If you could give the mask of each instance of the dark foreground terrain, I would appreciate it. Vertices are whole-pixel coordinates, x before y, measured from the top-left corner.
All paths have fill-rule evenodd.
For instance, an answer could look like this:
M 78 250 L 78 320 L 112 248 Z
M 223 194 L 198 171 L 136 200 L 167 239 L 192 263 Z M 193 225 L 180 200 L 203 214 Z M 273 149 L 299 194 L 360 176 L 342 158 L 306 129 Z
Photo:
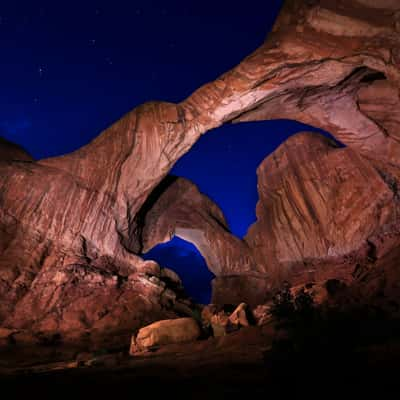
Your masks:
M 366 317 L 360 314 L 332 316 L 327 321 L 314 316 L 256 327 L 248 327 L 219 338 L 211 338 L 192 343 L 166 346 L 134 357 L 129 356 L 127 348 L 90 354 L 55 346 L 44 346 L 33 350 L 9 347 L 3 351 L 1 359 L 1 386 L 3 393 L 9 393 L 8 398 L 20 398 L 33 395 L 40 398 L 56 398 L 62 396 L 77 398 L 108 397 L 121 394 L 130 398 L 144 395 L 148 398 L 157 397 L 199 399 L 206 398 L 241 398 L 248 395 L 289 394 L 315 397 L 380 394 L 398 391 L 398 381 L 400 354 L 400 321 L 386 320 L 380 315 Z

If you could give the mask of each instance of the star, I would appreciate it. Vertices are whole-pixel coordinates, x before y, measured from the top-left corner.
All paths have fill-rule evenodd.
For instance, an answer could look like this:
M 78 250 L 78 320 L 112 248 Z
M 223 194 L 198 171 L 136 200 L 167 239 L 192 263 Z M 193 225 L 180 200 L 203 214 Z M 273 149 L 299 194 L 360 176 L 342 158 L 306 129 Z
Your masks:
M 44 71 L 44 69 L 41 65 L 40 67 L 39 65 L 38 70 L 39 77 L 43 77 Z
M 90 42 L 93 46 L 96 45 L 96 39 L 91 39 Z

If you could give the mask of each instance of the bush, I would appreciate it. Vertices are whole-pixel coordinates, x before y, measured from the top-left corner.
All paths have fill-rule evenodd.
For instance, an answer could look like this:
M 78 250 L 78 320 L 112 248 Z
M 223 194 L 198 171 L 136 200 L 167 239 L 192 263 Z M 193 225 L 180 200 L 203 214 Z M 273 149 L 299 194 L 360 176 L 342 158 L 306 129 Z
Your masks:
M 274 295 L 272 300 L 273 302 L 273 306 L 270 312 L 279 319 L 292 317 L 295 310 L 293 299 L 290 289 L 290 283 L 285 281 L 281 289 Z

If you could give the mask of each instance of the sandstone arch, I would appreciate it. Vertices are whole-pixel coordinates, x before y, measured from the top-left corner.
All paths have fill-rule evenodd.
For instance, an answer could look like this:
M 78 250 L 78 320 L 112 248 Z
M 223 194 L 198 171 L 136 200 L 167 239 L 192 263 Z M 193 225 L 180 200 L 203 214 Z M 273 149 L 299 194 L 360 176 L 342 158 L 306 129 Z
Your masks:
M 130 112 L 88 145 L 69 155 L 35 162 L 2 160 L 0 186 L 0 320 L 11 326 L 18 320 L 24 325 L 24 307 L 17 304 L 42 301 L 36 285 L 55 269 L 69 268 L 74 265 L 103 266 L 118 278 L 133 281 L 151 268 L 137 256 L 138 214 L 151 193 L 167 175 L 174 164 L 202 134 L 226 122 L 289 117 L 329 131 L 348 147 L 346 154 L 351 152 L 368 171 L 376 171 L 381 181 L 374 175 L 382 190 L 387 193 L 392 224 L 376 228 L 365 237 L 365 243 L 383 235 L 392 237 L 391 248 L 397 247 L 398 233 L 396 226 L 400 153 L 400 97 L 400 16 L 395 2 L 387 1 L 377 10 L 370 1 L 314 0 L 310 2 L 287 0 L 271 34 L 262 46 L 235 68 L 214 81 L 202 87 L 181 103 L 147 103 Z M 239 272 L 249 276 L 249 272 L 259 275 L 260 264 L 251 261 Z M 261 267 L 261 275 L 271 279 L 271 270 Z M 156 300 L 147 307 L 163 312 Z M 116 309 L 114 316 L 117 324 L 124 319 Z M 78 317 L 72 313 L 68 318 L 76 322 Z M 95 325 L 89 320 L 85 329 Z M 45 314 L 49 311 L 44 307 L 41 313 Z

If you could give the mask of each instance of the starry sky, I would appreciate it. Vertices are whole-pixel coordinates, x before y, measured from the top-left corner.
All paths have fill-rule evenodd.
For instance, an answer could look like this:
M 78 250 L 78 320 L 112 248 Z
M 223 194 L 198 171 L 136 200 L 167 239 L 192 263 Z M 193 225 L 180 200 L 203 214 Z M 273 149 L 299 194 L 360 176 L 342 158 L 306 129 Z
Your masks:
M 282 0 L 248 0 L 240 5 L 230 0 L 168 0 L 92 1 L 68 2 L 15 0 L 0 2 L 0 44 L 2 60 L 0 64 L 0 135 L 23 146 L 37 159 L 69 153 L 87 143 L 112 123 L 137 105 L 150 100 L 181 101 L 203 84 L 214 79 L 234 66 L 261 44 L 270 30 L 282 4 Z M 241 237 L 255 220 L 256 190 L 256 169 L 260 162 L 291 134 L 308 128 L 292 121 L 271 121 L 224 126 L 206 134 L 175 166 L 171 173 L 189 178 L 222 208 L 234 233 Z M 171 243 L 159 246 L 145 256 L 177 270 L 195 299 L 206 302 L 209 297 L 209 282 L 212 276 L 195 247 L 175 238 Z

